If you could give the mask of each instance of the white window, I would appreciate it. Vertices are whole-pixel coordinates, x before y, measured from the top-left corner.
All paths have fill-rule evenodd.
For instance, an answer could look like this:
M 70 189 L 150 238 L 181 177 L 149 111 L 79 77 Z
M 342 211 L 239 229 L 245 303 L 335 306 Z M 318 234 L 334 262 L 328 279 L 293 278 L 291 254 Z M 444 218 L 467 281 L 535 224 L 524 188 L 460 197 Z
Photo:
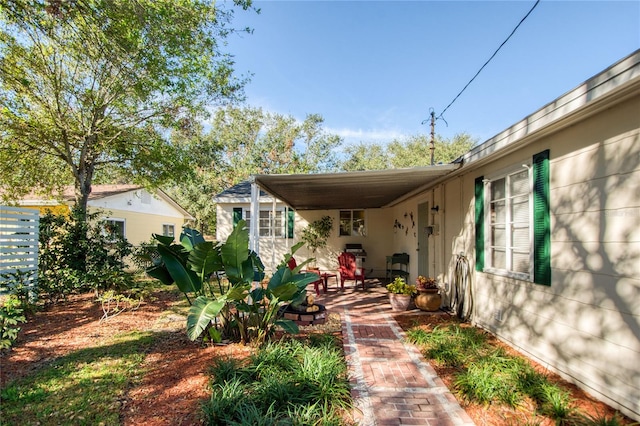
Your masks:
M 162 235 L 164 236 L 175 237 L 175 225 L 173 224 L 163 224 L 162 227 L 163 228 Z
M 274 236 L 280 238 L 284 238 L 286 235 L 285 225 L 286 225 L 284 210 L 261 210 L 259 213 L 259 221 L 258 228 L 260 237 L 269 237 Z M 250 210 L 244 210 L 244 218 L 249 229 L 251 226 L 251 214 Z
M 107 218 L 105 220 L 104 231 L 107 236 L 111 236 L 114 240 L 117 235 L 125 239 L 125 220 L 118 218 Z
M 530 168 L 525 166 L 521 166 L 502 175 L 493 177 L 486 181 L 485 191 L 490 196 L 485 199 L 486 225 L 489 231 L 486 257 L 486 267 L 495 272 L 503 272 L 524 279 L 529 279 L 532 275 L 533 260 L 532 255 L 532 188 Z
M 365 220 L 365 210 L 340 210 L 340 236 L 362 236 L 366 235 Z

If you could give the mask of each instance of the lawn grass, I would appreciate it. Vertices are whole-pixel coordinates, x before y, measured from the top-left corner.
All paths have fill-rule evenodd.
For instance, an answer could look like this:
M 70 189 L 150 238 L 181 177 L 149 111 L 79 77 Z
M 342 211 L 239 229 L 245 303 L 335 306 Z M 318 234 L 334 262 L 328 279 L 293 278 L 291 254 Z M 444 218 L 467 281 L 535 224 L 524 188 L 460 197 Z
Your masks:
M 248 364 L 244 365 L 229 359 L 218 359 L 212 369 L 212 397 L 203 407 L 204 416 L 208 425 L 270 425 L 279 424 L 302 425 L 344 425 L 343 411 L 350 408 L 350 394 L 346 364 L 341 350 L 329 335 L 312 335 L 310 340 L 303 342 L 293 339 L 268 344 L 250 357 Z
M 119 419 L 121 400 L 130 386 L 142 376 L 140 367 L 145 357 L 145 349 L 151 346 L 154 338 L 152 333 L 140 332 L 131 332 L 115 336 L 108 344 L 80 350 L 58 359 L 26 378 L 10 383 L 0 391 L 0 425 L 112 425 L 121 423 Z

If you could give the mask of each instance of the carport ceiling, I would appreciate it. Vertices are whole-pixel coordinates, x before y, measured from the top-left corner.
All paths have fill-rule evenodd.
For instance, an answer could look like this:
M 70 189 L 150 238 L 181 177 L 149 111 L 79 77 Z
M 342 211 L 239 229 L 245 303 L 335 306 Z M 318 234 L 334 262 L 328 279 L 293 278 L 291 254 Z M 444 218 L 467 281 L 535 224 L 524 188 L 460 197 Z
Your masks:
M 386 207 L 410 194 L 416 193 L 427 188 L 437 180 L 458 168 L 461 164 L 446 164 L 433 166 L 375 171 L 368 171 L 322 174 L 260 175 L 254 176 L 255 181 L 263 189 L 295 209 L 300 210 L 361 209 Z

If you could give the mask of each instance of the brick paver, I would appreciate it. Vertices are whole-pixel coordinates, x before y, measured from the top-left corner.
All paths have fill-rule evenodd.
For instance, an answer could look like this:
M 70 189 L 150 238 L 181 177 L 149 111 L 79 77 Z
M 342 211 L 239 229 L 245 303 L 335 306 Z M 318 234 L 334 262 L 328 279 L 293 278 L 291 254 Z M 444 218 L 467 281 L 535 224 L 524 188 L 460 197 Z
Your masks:
M 414 346 L 406 342 L 404 333 L 390 314 L 391 310 L 384 286 L 378 280 L 367 280 L 367 290 L 353 287 L 353 283 L 346 282 L 344 290 L 332 289 L 317 298 L 317 302 L 325 305 L 329 312 L 340 312 L 345 353 L 349 369 L 349 376 L 355 408 L 354 417 L 361 426 L 388 425 L 470 426 L 474 424 L 433 369 Z

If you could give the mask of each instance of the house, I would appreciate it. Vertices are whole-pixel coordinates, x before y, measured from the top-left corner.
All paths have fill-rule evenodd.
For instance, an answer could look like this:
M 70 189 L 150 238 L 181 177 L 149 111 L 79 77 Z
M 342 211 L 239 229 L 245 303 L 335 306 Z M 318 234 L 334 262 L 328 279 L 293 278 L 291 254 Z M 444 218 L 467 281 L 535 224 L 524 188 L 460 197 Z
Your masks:
M 99 212 L 100 217 L 113 227 L 131 243 L 135 245 L 150 241 L 153 233 L 171 236 L 179 236 L 182 226 L 194 220 L 192 216 L 165 193 L 158 189 L 152 193 L 140 186 L 134 185 L 93 185 L 87 207 L 89 213 Z M 75 201 L 73 187 L 67 187 L 58 198 L 44 199 L 40 197 L 26 197 L 18 203 L 23 207 L 37 208 L 42 212 L 50 210 L 54 213 L 68 211 Z
M 284 254 L 289 252 L 294 240 L 294 210 L 289 207 L 279 200 L 261 190 L 258 197 L 259 211 L 258 229 L 257 234 L 259 242 L 255 245 L 259 247 L 261 259 L 268 264 L 268 270 L 273 271 L 278 263 L 283 259 Z M 251 214 L 252 186 L 250 181 L 244 181 L 230 188 L 215 196 L 217 225 L 216 230 L 216 240 L 224 241 L 239 220 L 245 220 L 250 227 L 251 221 Z
M 640 420 L 640 49 L 477 147 L 451 165 L 387 171 L 314 175 L 262 175 L 253 177 L 254 185 L 295 210 L 295 236 L 303 223 L 328 214 L 341 224 L 330 240 L 331 250 L 340 251 L 345 243 L 360 242 L 367 251 L 366 267 L 380 273 L 387 255 L 401 251 L 410 254 L 409 274 L 412 280 L 419 274 L 436 277 L 446 291 L 445 303 L 450 304 L 461 279 L 455 270 L 469 269 L 463 278 L 471 284 L 473 303 L 472 322 L 494 333 L 498 338 L 636 420 Z M 356 220 L 363 231 L 354 232 Z

